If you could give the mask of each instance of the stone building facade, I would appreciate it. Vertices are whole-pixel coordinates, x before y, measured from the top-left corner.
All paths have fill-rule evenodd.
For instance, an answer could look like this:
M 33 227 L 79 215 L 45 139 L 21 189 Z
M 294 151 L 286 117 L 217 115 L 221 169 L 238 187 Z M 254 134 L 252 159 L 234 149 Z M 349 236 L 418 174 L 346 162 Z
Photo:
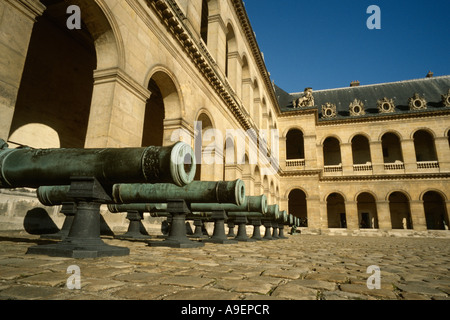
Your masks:
M 448 184 L 450 171 L 448 91 L 450 87 L 450 77 L 438 77 L 393 84 L 318 91 L 308 88 L 304 93 L 290 94 L 275 86 L 271 81 L 242 0 L 3 0 L 0 4 L 0 43 L 2 55 L 0 59 L 0 136 L 12 147 L 24 145 L 36 148 L 79 148 L 134 147 L 153 145 L 170 145 L 180 140 L 192 145 L 201 163 L 197 168 L 197 179 L 214 181 L 241 179 L 245 182 L 247 195 L 267 194 L 270 203 L 278 203 L 280 207 L 301 218 L 308 230 L 346 229 L 355 230 L 368 228 L 385 230 L 409 228 L 415 230 L 446 229 L 449 224 L 450 192 Z M 17 228 L 31 205 L 37 205 L 32 191 L 0 191 L 0 222 L 4 228 Z M 77 18 L 76 11 L 68 11 L 70 5 L 79 8 L 80 28 L 70 28 L 68 20 Z M 125 217 L 115 218 L 105 214 L 108 224 L 125 228 Z M 51 216 L 56 220 L 61 218 L 55 209 Z M 412 110 L 406 109 L 410 97 Z

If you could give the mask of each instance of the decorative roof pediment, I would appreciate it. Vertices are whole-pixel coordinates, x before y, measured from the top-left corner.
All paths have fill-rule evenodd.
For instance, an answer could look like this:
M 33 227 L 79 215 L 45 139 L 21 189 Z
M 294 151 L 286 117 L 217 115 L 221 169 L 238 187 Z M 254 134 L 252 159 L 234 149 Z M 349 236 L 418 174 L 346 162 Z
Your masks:
M 395 107 L 394 100 L 386 97 L 384 97 L 384 98 L 377 101 L 377 107 L 379 111 L 379 113 L 391 113 L 395 112 Z
M 322 105 L 322 117 L 325 118 L 335 118 L 337 115 L 336 105 L 331 103 L 325 103 L 325 105 Z
M 362 101 L 355 98 L 355 99 L 349 106 L 349 111 L 351 116 L 358 116 L 365 115 L 364 103 Z
M 450 107 L 450 87 L 447 93 L 448 94 L 445 94 L 441 96 L 442 98 L 442 102 L 445 108 L 446 107 Z
M 426 100 L 417 93 L 414 93 L 413 97 L 409 98 L 409 100 L 408 101 L 410 110 L 422 110 L 427 109 L 427 104 Z

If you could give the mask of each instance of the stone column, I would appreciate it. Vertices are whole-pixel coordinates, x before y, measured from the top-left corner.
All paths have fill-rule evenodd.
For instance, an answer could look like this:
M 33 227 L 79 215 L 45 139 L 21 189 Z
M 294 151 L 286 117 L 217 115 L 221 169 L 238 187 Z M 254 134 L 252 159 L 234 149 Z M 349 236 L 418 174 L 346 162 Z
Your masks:
M 345 206 L 347 225 L 347 229 L 351 230 L 355 230 L 359 229 L 359 219 L 357 207 L 357 202 L 355 201 L 345 201 Z
M 414 230 L 421 231 L 426 231 L 427 229 L 425 214 L 424 206 L 422 200 L 412 200 L 414 201 L 410 201 L 410 209 L 413 228 Z
M 327 203 L 328 202 L 324 201 L 323 202 L 319 200 L 319 208 L 320 224 L 320 228 L 323 229 L 328 229 L 328 222 L 327 207 Z
M 151 96 L 149 90 L 143 87 L 137 83 L 121 70 L 117 68 L 101 70 L 94 71 L 94 87 L 85 147 L 89 148 L 93 147 L 97 148 L 114 147 L 140 147 L 142 143 L 143 124 L 147 99 Z
M 241 80 L 242 76 L 242 61 L 238 52 L 237 51 L 235 52 L 230 52 L 227 57 L 228 61 L 228 76 L 227 78 L 230 85 L 232 89 L 236 94 L 239 98 L 241 96 L 242 88 L 242 84 Z
M 307 209 L 308 228 L 313 229 L 319 229 L 322 227 L 321 224 L 321 205 L 319 197 L 309 197 L 306 199 Z M 326 209 L 326 203 L 325 205 L 325 211 Z
M 401 141 L 401 145 L 403 157 L 405 168 L 405 172 L 407 173 L 416 172 L 418 171 L 414 144 L 414 140 L 412 139 L 404 139 Z
M 254 113 L 253 115 L 254 110 L 253 105 L 253 84 L 251 79 L 247 78 L 242 80 L 241 100 L 250 117 L 252 117 L 255 122 L 256 124 L 258 119 L 254 119 Z
M 352 147 L 351 143 L 341 143 L 341 158 L 343 170 L 343 175 L 352 175 L 353 173 L 353 162 Z
M 380 141 L 370 141 L 369 143 L 370 147 L 371 159 L 373 170 L 373 174 L 380 174 L 384 173 L 384 160 L 382 150 L 382 142 Z
M 323 146 L 322 144 L 318 144 L 316 145 L 317 163 L 318 169 L 323 170 L 324 168 L 324 161 Z M 306 158 L 306 155 L 305 156 Z
M 312 170 L 317 169 L 322 167 L 318 166 L 318 153 L 319 149 L 316 146 L 316 135 L 305 135 L 303 136 L 304 140 L 304 149 L 305 165 L 305 169 L 308 170 Z M 323 150 L 322 153 L 323 155 Z
M 436 137 L 435 140 L 435 144 L 437 156 L 437 158 L 439 162 L 440 171 L 443 172 L 449 172 L 450 170 L 450 151 L 448 139 L 447 137 Z
M 42 15 L 46 8 L 37 0 L 5 0 L 0 3 L 0 50 L 1 54 L 0 65 L 0 90 L 1 94 L 0 101 L 0 139 L 8 140 L 10 129 L 13 117 L 18 93 L 21 81 L 33 28 L 36 18 Z
M 219 14 L 209 16 L 208 33 L 208 44 L 207 46 L 208 50 L 216 62 L 223 74 L 225 74 L 226 45 L 226 27 L 220 15 Z
M 379 229 L 382 230 L 391 230 L 392 228 L 391 218 L 389 205 L 389 201 L 387 200 L 376 200 L 377 212 Z
M 286 152 L 287 148 L 286 143 L 286 137 L 280 136 L 279 141 L 279 163 L 280 167 L 283 171 L 286 170 Z

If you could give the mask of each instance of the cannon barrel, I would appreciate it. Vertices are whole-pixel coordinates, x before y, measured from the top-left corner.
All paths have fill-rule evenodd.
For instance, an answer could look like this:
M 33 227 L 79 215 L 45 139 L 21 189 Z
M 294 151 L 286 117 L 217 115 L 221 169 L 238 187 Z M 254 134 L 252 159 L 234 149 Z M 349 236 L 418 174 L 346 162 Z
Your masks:
M 246 196 L 244 202 L 241 206 L 227 203 L 190 203 L 190 210 L 195 213 L 216 211 L 237 212 L 245 211 L 246 212 L 258 212 L 264 214 L 267 212 L 267 199 L 265 195 L 259 196 Z M 108 208 L 111 213 L 118 213 L 130 211 L 148 212 L 151 213 L 166 212 L 167 208 L 167 203 L 136 203 L 132 204 L 112 204 L 108 205 Z
M 264 214 L 267 212 L 267 198 L 264 194 L 260 196 L 247 196 L 243 204 L 241 205 L 226 204 L 220 203 L 193 203 L 190 205 L 191 211 L 196 212 L 209 212 L 214 211 L 223 210 L 227 212 L 258 212 Z
M 107 205 L 108 209 L 111 213 L 121 213 L 131 211 L 145 212 L 152 213 L 161 213 L 167 212 L 167 207 L 168 209 L 167 203 L 150 203 L 146 204 L 142 203 L 138 203 L 136 204 L 109 204 Z
M 194 181 L 184 187 L 180 187 L 173 184 L 117 184 L 112 187 L 113 201 L 109 202 L 111 204 L 117 204 L 117 206 L 109 206 L 115 212 L 126 212 L 130 206 L 135 206 L 133 210 L 148 212 L 156 210 L 160 212 L 166 208 L 168 200 L 180 199 L 184 200 L 188 203 L 203 201 L 213 203 L 217 202 L 222 203 L 228 203 L 238 205 L 244 204 L 246 199 L 245 192 L 245 186 L 242 180 L 234 181 L 222 181 L 216 182 Z M 37 196 L 39 200 L 43 205 L 50 206 L 60 205 L 66 202 L 71 202 L 74 200 L 68 196 L 70 186 L 42 186 L 37 189 Z M 159 209 L 155 208 L 159 205 Z
M 172 184 L 117 184 L 113 186 L 113 192 L 112 192 L 114 203 L 120 204 L 139 203 L 148 203 L 157 202 L 164 203 L 171 199 L 183 199 L 187 203 L 228 203 L 237 205 L 241 205 L 246 201 L 244 181 L 238 179 L 234 181 L 221 181 L 217 182 L 199 181 L 194 181 L 184 187 L 180 187 Z
M 35 149 L 29 148 L 9 149 L 4 141 L 0 139 L 0 188 L 31 187 L 69 185 L 71 182 L 70 178 L 75 176 L 94 177 L 105 187 L 110 187 L 115 183 L 173 183 L 179 186 L 183 186 L 193 181 L 196 169 L 195 157 L 192 148 L 183 142 L 179 142 L 169 147 L 121 148 L 87 149 Z

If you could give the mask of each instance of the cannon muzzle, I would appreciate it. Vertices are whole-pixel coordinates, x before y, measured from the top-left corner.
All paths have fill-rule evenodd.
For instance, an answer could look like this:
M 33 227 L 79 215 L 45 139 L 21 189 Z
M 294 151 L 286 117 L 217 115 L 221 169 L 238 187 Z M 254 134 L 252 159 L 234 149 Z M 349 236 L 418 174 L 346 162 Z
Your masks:
M 119 183 L 172 183 L 179 186 L 185 186 L 194 180 L 196 164 L 194 153 L 191 147 L 183 142 L 179 142 L 170 147 L 122 148 L 88 149 L 35 149 L 29 148 L 9 149 L 5 142 L 0 139 L 0 188 L 31 187 L 69 185 L 73 176 L 95 177 L 103 187 L 109 188 L 113 185 Z

